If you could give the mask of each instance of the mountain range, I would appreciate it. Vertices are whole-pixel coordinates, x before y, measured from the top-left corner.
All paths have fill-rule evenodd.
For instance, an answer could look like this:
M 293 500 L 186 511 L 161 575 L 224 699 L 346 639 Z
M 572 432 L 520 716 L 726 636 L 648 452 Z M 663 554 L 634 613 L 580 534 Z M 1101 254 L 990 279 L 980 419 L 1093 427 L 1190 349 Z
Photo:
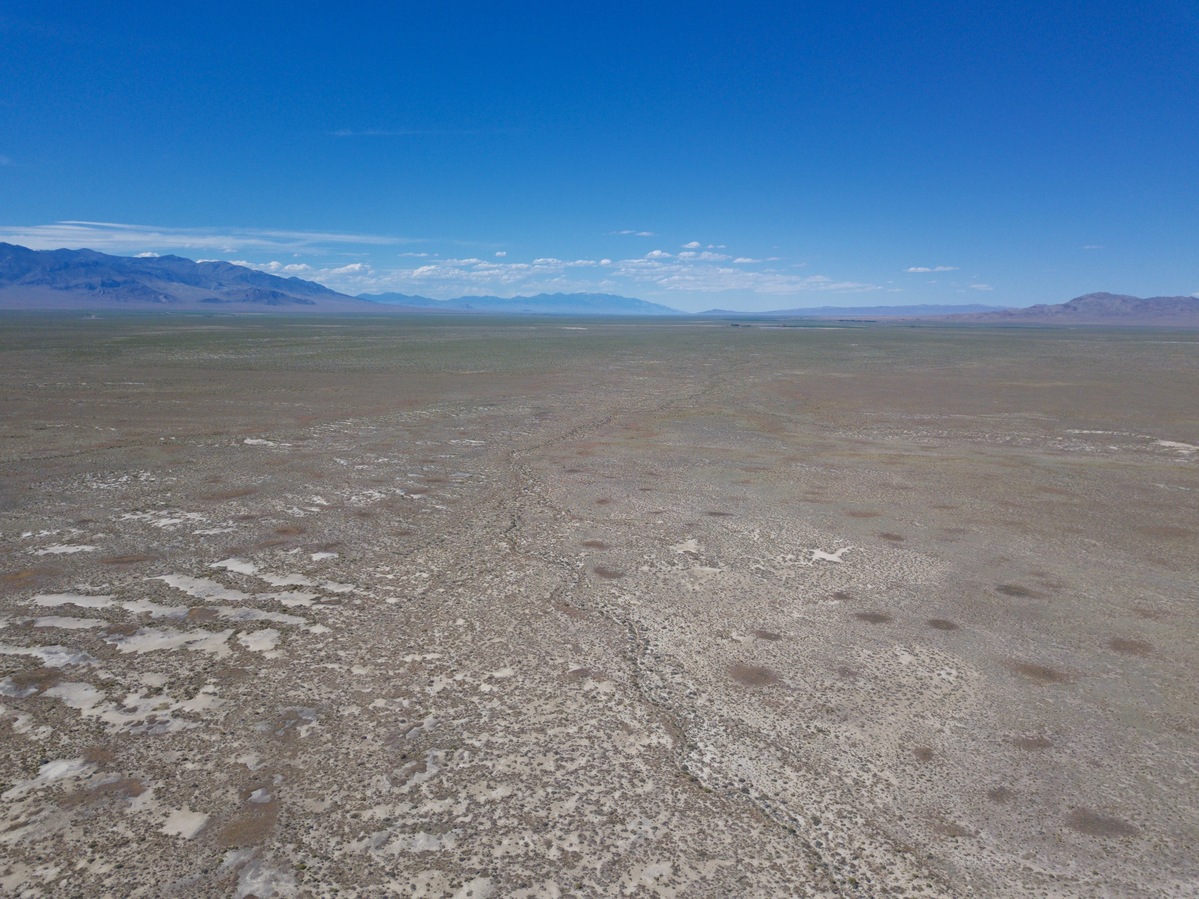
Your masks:
M 194 261 L 174 255 L 121 257 L 84 249 L 36 250 L 0 242 L 0 309 L 109 311 L 118 310 L 175 310 L 182 311 L 360 313 L 457 313 L 596 315 L 685 315 L 674 308 L 638 299 L 606 294 L 543 294 L 527 297 L 461 297 L 447 301 L 395 293 L 349 296 L 310 281 L 281 277 L 224 261 Z M 916 318 L 968 323 L 1037 324 L 1158 325 L 1172 327 L 1199 327 L 1199 296 L 1143 297 L 1094 292 L 1060 304 L 1015 309 L 981 306 L 929 306 L 820 307 L 779 310 L 752 315 L 787 317 Z M 704 316 L 747 316 L 740 312 L 710 310 Z
M 680 311 L 643 300 L 604 294 L 553 294 L 508 298 L 488 296 L 441 300 L 393 293 L 353 297 L 296 277 L 284 278 L 225 261 L 194 261 L 178 256 L 121 257 L 86 249 L 36 250 L 0 242 L 0 309 L 113 311 L 151 309 L 180 311 L 362 313 L 454 313 L 624 315 L 681 315 Z
M 273 309 L 279 311 L 371 311 L 367 303 L 299 278 L 283 278 L 224 261 L 195 262 L 178 256 L 134 257 L 114 256 L 86 249 L 35 250 L 0 242 L 0 309 L 83 309 L 192 308 L 236 311 Z
M 923 304 L 896 306 L 842 307 L 831 306 L 784 309 L 751 314 L 755 316 L 786 317 L 814 317 L 818 318 L 841 317 L 851 317 L 855 318 L 872 317 L 944 316 L 951 314 L 996 311 L 1006 308 L 979 304 L 949 305 Z M 709 316 L 748 315 L 748 313 L 719 309 L 712 309 L 698 314 Z
M 945 320 L 986 323 L 1068 325 L 1073 324 L 1118 325 L 1150 325 L 1184 327 L 1199 327 L 1199 296 L 1164 296 L 1143 298 L 1127 295 L 1098 292 L 1080 296 L 1061 304 L 1041 304 L 1024 308 L 945 316 Z

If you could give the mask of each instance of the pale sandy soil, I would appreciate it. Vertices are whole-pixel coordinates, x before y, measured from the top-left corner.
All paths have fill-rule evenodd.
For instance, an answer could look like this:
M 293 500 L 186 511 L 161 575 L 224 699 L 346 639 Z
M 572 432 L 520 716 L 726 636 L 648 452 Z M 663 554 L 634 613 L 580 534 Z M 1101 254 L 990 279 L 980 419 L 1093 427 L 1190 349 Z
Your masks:
M 1191 896 L 1199 892 L 1199 647 L 1199 345 L 1193 335 L 945 328 L 734 328 L 717 323 L 260 320 L 134 318 L 96 322 L 8 316 L 0 332 L 0 891 L 15 896 Z

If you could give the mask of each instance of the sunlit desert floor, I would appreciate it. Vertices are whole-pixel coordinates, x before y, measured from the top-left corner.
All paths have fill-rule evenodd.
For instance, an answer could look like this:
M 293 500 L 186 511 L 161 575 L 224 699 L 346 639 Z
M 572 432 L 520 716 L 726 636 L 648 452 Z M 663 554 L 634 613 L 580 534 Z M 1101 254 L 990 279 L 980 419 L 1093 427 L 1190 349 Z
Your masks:
M 727 323 L 452 319 L 372 320 L 152 317 L 84 319 L 6 315 L 0 325 L 0 894 L 19 896 L 682 896 L 1196 896 L 1199 882 L 1199 333 L 924 327 L 730 327 Z

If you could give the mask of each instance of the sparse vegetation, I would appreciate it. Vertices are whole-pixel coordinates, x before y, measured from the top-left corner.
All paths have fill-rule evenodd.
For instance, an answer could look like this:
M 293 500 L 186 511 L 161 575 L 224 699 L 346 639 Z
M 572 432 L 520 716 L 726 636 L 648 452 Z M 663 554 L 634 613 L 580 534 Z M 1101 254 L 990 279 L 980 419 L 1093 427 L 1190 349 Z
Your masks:
M 1196 661 L 1190 596 L 1199 508 L 1185 501 L 1196 458 L 1156 439 L 1193 443 L 1196 346 L 1157 332 L 977 332 L 966 328 L 732 329 L 714 323 L 592 323 L 578 332 L 547 322 L 123 317 L 95 322 L 7 315 L 0 330 L 0 491 L 0 732 L 6 876 L 56 864 L 62 894 L 126 894 L 147 883 L 186 884 L 189 896 L 236 893 L 228 858 L 264 882 L 368 894 L 394 881 L 402 892 L 504 894 L 549 883 L 587 895 L 617 894 L 625 877 L 677 895 L 962 895 L 1159 895 L 1193 878 L 1189 692 L 1178 687 Z

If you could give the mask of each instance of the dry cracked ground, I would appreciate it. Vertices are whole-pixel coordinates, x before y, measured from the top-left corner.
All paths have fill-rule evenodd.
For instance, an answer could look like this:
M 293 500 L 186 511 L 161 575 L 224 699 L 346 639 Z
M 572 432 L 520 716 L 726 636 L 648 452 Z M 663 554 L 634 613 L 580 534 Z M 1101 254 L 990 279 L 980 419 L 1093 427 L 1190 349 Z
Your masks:
M 873 327 L 729 327 L 726 323 L 553 321 L 6 316 L 0 339 L 0 892 L 14 896 L 364 896 L 462 897 L 605 896 L 1192 896 L 1199 892 L 1199 642 L 1199 335 L 1188 333 Z

